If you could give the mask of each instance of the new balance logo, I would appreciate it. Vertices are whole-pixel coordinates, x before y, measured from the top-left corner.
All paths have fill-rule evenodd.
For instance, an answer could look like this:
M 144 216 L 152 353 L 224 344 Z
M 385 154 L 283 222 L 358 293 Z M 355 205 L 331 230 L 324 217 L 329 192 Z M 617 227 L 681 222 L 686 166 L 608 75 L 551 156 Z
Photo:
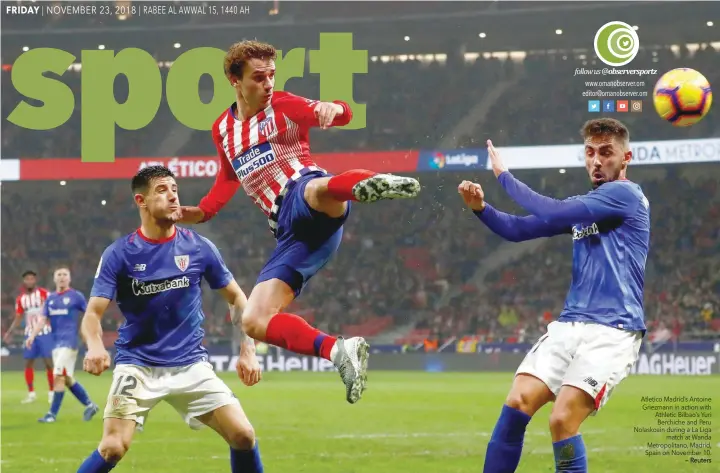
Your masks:
M 134 268 L 134 271 L 139 271 L 137 272 L 145 271 L 146 269 L 146 264 L 136 264 Z
M 598 383 L 591 377 L 587 377 L 582 381 L 588 383 L 592 388 L 596 387 Z

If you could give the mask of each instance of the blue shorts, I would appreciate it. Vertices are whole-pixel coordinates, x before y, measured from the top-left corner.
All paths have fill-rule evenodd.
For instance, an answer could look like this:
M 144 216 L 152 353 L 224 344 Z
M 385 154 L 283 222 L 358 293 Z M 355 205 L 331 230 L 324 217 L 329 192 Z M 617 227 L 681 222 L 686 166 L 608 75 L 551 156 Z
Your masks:
M 24 352 L 23 355 L 24 359 L 32 359 L 45 358 L 52 359 L 52 351 L 54 347 L 54 338 L 52 334 L 38 335 L 30 348 L 24 348 Z
M 340 245 L 343 233 L 343 226 L 350 212 L 350 201 L 344 216 L 337 218 L 333 218 L 310 207 L 303 197 L 306 184 L 313 179 L 327 176 L 327 174 L 317 171 L 305 175 L 289 183 L 277 216 L 277 228 L 275 234 L 278 244 L 258 276 L 257 283 L 276 278 L 281 280 L 290 286 L 296 298 L 310 279 L 323 267 L 327 264 Z

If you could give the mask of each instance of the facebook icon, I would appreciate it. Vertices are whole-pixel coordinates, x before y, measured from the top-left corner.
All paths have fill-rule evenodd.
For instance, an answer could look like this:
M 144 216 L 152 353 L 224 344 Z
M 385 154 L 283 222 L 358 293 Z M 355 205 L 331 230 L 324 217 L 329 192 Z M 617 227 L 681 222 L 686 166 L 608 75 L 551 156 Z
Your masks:
M 588 111 L 591 112 L 600 112 L 600 101 L 598 100 L 589 100 L 588 103 Z
M 603 100 L 603 111 L 606 112 L 614 112 L 615 110 L 615 104 L 613 100 Z

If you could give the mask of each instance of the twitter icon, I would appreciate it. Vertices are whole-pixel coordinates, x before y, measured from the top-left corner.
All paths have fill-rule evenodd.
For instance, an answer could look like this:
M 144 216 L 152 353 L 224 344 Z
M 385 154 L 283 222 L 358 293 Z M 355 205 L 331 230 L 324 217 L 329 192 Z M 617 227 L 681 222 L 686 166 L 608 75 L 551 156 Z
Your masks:
M 588 103 L 588 112 L 600 112 L 600 101 L 598 100 L 589 100 Z

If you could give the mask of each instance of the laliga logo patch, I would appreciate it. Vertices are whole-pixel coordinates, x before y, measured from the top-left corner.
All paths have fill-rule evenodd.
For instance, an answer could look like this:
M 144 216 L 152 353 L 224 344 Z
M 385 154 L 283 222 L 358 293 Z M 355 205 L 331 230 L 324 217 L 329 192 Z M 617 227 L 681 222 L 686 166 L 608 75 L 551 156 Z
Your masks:
M 446 161 L 446 160 L 445 156 L 441 153 L 435 153 L 432 159 L 430 164 L 433 168 L 437 169 L 441 169 L 445 167 Z

